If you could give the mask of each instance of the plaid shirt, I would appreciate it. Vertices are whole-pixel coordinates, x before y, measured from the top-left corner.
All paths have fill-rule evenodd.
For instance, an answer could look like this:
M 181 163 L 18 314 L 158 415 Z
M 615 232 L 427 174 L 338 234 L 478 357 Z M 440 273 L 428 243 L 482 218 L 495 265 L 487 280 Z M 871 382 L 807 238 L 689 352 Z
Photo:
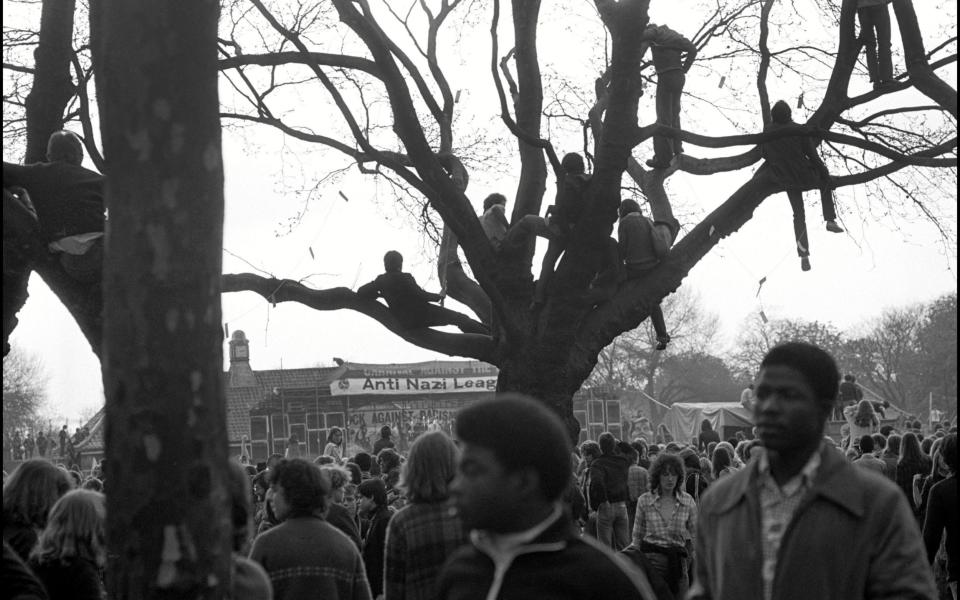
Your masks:
M 658 510 L 656 502 L 660 498 L 660 494 L 655 492 L 649 492 L 642 495 L 638 501 L 632 543 L 635 547 L 640 547 L 643 541 L 661 546 L 690 547 L 695 538 L 697 517 L 697 508 L 694 499 L 682 490 L 677 497 L 678 504 L 669 520 Z
M 384 592 L 387 600 L 433 600 L 437 578 L 446 559 L 460 546 L 468 542 L 468 532 L 464 531 L 459 517 L 451 516 L 445 502 L 433 503 L 412 503 L 396 513 L 389 523 L 387 531 L 384 579 Z
M 778 551 L 784 534 L 807 491 L 811 488 L 821 461 L 819 452 L 814 452 L 799 474 L 781 486 L 777 484 L 771 473 L 769 461 L 766 452 L 761 452 L 759 460 L 759 478 L 762 531 L 764 598 L 770 600 L 772 593 L 772 587 L 776 571 Z

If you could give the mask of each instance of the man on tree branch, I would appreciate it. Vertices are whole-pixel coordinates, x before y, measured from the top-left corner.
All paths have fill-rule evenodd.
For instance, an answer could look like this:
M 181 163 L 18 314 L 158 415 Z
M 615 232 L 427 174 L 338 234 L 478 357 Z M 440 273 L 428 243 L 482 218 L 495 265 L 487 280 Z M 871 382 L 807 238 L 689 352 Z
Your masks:
M 375 300 L 379 297 L 384 298 L 392 313 L 406 329 L 419 329 L 437 326 L 454 325 L 464 333 L 489 334 L 489 330 L 484 326 L 457 312 L 430 303 L 443 300 L 443 295 L 428 292 L 420 287 L 409 273 L 402 272 L 403 258 L 399 252 L 392 250 L 384 255 L 384 267 L 386 272 L 357 290 L 357 295 L 364 299 Z
M 787 193 L 793 212 L 793 223 L 798 255 L 801 259 L 801 267 L 803 271 L 810 271 L 809 248 L 802 191 L 820 185 L 822 211 L 827 231 L 839 233 L 844 231 L 836 222 L 836 213 L 827 168 L 818 154 L 811 138 L 804 136 L 790 136 L 772 140 L 763 144 L 761 150 L 765 162 L 762 166 Z M 781 99 L 771 109 L 771 123 L 766 127 L 767 132 L 798 125 L 791 119 L 791 108 Z
M 697 48 L 692 42 L 677 32 L 664 25 L 649 24 L 642 35 L 641 57 L 649 46 L 657 76 L 656 109 L 657 123 L 677 129 L 681 129 L 680 122 L 681 98 L 686 75 L 697 56 Z M 654 158 L 646 162 L 652 168 L 665 169 L 669 167 L 674 157 L 683 153 L 682 141 L 664 136 L 654 136 Z

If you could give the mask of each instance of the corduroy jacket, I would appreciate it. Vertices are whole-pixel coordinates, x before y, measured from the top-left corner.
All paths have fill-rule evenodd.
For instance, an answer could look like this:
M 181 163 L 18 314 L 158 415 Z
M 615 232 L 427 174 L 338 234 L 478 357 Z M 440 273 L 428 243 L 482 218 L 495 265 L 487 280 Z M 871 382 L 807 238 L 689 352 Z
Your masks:
M 935 599 L 936 595 L 932 572 L 927 563 L 918 527 L 902 492 L 890 481 L 877 473 L 854 467 L 835 448 L 825 445 L 821 447 L 821 462 L 812 487 L 802 501 L 784 535 L 779 550 L 772 591 L 773 600 L 912 599 Z M 696 543 L 696 579 L 688 598 L 692 600 L 725 600 L 760 599 L 764 598 L 761 519 L 759 495 L 758 460 L 753 460 L 746 468 L 711 485 L 702 499 Z

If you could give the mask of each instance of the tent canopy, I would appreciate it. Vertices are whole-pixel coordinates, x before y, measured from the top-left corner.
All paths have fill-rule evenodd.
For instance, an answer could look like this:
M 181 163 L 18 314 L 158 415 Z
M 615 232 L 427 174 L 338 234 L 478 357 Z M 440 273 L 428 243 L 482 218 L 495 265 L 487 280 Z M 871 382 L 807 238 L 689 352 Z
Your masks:
M 729 435 L 726 428 L 738 429 L 743 428 L 749 428 L 753 427 L 752 414 L 738 402 L 720 402 L 716 403 L 676 403 L 671 406 L 666 416 L 664 423 L 675 441 L 686 443 L 696 440 L 700 432 L 702 420 L 708 420 L 715 431 L 724 439 Z

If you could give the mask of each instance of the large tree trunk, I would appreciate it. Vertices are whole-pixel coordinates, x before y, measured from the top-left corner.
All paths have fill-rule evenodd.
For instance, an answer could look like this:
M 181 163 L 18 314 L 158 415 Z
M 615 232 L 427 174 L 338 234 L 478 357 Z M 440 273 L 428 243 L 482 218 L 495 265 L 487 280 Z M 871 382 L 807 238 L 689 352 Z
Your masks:
M 112 598 L 222 598 L 230 578 L 230 508 L 225 486 L 227 457 L 222 371 L 220 284 L 224 203 L 216 67 L 217 3 L 209 0 L 194 2 L 155 2 L 151 0 L 101 0 L 92 5 L 91 26 L 104 151 L 107 164 L 107 204 L 109 211 L 104 278 L 104 386 L 106 393 L 106 443 L 108 495 L 108 587 Z

